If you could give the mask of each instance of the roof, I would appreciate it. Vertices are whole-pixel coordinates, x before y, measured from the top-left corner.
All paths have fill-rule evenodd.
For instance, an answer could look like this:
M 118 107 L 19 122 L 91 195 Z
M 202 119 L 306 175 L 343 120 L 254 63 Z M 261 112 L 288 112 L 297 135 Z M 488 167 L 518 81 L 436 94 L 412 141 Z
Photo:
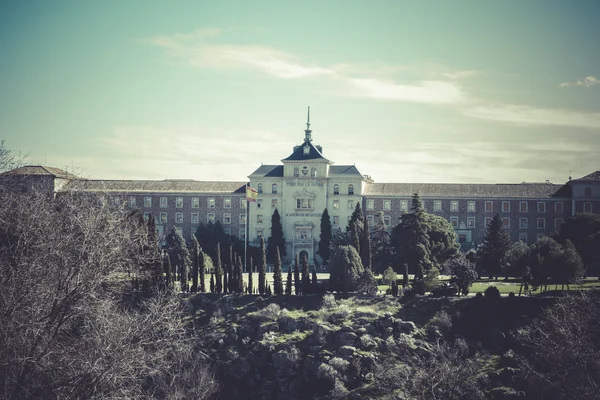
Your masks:
M 260 167 L 253 172 L 250 176 L 255 176 L 255 175 L 263 177 L 283 177 L 283 166 L 281 165 L 261 165 Z
M 21 167 L 2 173 L 1 175 L 8 176 L 54 176 L 55 178 L 70 179 L 76 178 L 76 176 L 65 171 L 59 168 L 37 165 L 29 165 Z
M 600 182 L 600 171 L 596 171 L 594 172 L 589 174 L 585 176 L 571 181 L 572 182 Z
M 329 169 L 329 175 L 357 175 L 362 177 L 362 175 L 354 165 L 340 165 L 336 166 L 331 166 Z
M 293 147 L 295 148 L 291 155 L 281 161 L 294 161 L 309 160 L 320 159 L 328 161 L 316 147 L 309 141 L 304 141 L 301 145 Z M 303 147 L 308 145 L 310 149 L 308 154 L 304 154 L 304 150 Z
M 503 197 L 508 198 L 521 197 L 526 198 L 531 197 L 538 198 L 561 197 L 569 197 L 571 193 L 569 186 L 546 183 L 499 184 L 446 184 L 424 183 L 371 183 L 366 186 L 364 196 L 404 196 L 409 197 L 416 193 L 423 197 L 452 197 L 493 198 Z
M 154 180 L 95 180 L 78 179 L 70 181 L 62 190 L 69 190 L 82 191 L 136 192 L 151 193 L 149 192 L 196 193 L 222 193 L 226 194 L 245 193 L 246 182 L 230 182 L 208 181 L 182 180 L 164 180 L 160 181 Z

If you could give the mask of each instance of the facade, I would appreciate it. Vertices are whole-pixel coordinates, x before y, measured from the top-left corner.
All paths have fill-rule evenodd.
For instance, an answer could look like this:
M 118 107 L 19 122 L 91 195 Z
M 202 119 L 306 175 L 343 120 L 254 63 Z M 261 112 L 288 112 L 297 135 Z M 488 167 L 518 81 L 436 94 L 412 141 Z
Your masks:
M 38 186 L 49 192 L 59 193 L 69 191 L 104 194 L 114 203 L 126 203 L 129 207 L 139 209 L 146 218 L 154 214 L 161 235 L 173 226 L 189 239 L 200 223 L 220 221 L 226 233 L 244 240 L 247 231 L 249 244 L 257 246 L 262 236 L 266 240 L 270 235 L 272 214 L 276 208 L 280 214 L 286 243 L 286 257 L 284 263 L 292 262 L 296 254 L 308 256 L 309 261 L 320 264 L 320 258 L 316 255 L 320 233 L 320 219 L 324 208 L 328 209 L 334 231 L 345 228 L 355 206 L 360 203 L 371 226 L 380 212 L 390 228 L 410 209 L 413 193 L 419 193 L 427 211 L 444 217 L 454 226 L 458 239 L 464 251 L 482 242 L 488 222 L 499 213 L 513 241 L 521 240 L 530 243 L 558 229 L 563 221 L 575 213 L 600 213 L 600 171 L 560 184 L 545 183 L 492 184 L 378 183 L 359 172 L 355 165 L 336 165 L 325 157 L 322 146 L 313 144 L 311 129 L 308 121 L 303 141 L 292 148 L 292 153 L 281 161 L 281 165 L 262 165 L 248 176 L 249 182 L 226 182 L 183 180 L 96 180 L 80 179 L 57 168 L 37 166 L 26 166 L 0 174 L 0 185 L 8 183 L 22 191 Z M 246 208 L 245 189 L 247 184 L 258 190 L 258 199 Z

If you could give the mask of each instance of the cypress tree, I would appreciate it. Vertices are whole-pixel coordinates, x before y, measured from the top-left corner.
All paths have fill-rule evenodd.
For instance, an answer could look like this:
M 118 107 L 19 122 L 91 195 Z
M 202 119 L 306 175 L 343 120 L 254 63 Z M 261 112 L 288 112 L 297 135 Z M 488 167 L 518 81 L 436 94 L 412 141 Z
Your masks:
M 407 265 L 406 263 L 404 264 L 403 279 L 402 284 L 403 288 L 407 287 L 409 284 L 408 263 Z
M 391 251 L 390 246 L 390 235 L 384 220 L 383 212 L 379 212 L 373 229 L 371 232 L 372 258 L 375 269 L 379 272 L 383 272 L 390 264 L 390 255 Z
M 350 237 L 352 245 L 360 256 L 360 229 L 358 225 L 358 222 L 354 222 L 352 225 L 350 232 Z
M 303 294 L 307 294 L 311 293 L 311 289 L 310 278 L 308 262 L 307 256 L 303 256 L 301 261 L 302 269 L 302 292 Z
M 221 258 L 220 243 L 217 243 L 217 261 L 215 267 L 215 272 L 216 286 L 215 284 L 216 293 L 222 293 L 223 289 L 223 283 L 222 279 L 223 271 L 221 265 Z
M 329 214 L 327 208 L 323 212 L 321 218 L 320 227 L 321 231 L 320 236 L 320 240 L 318 246 L 318 250 L 317 254 L 322 258 L 324 266 L 328 264 L 331 252 L 330 248 L 332 236 L 332 226 Z
M 210 291 L 211 293 L 215 293 L 215 283 L 214 270 L 214 266 L 212 270 L 211 269 L 210 287 Z
M 370 230 L 368 224 L 368 219 L 365 213 L 364 217 L 360 240 L 360 252 L 361 260 L 363 264 L 364 268 L 371 269 L 371 260 L 372 258 L 371 253 L 371 249 Z
M 282 226 L 281 221 L 281 217 L 276 207 L 271 217 L 271 235 L 268 239 L 267 251 L 267 255 L 266 255 L 268 263 L 273 264 L 275 263 L 276 254 L 276 250 L 279 249 L 280 258 L 286 254 L 285 244 L 285 240 Z
M 300 277 L 299 262 L 298 255 L 297 253 L 295 257 L 294 274 L 294 280 L 295 294 L 297 295 L 301 294 L 300 281 Z
M 349 221 L 346 230 L 347 233 L 353 229 L 353 224 L 362 222 L 363 218 L 363 214 L 362 210 L 360 206 L 360 202 L 357 202 L 354 210 Z
M 287 295 L 291 295 L 292 293 L 292 266 L 291 263 L 288 267 L 287 279 L 286 283 L 285 294 Z
M 198 292 L 199 269 L 201 268 L 200 262 L 200 255 L 201 251 L 196 237 L 192 234 L 192 257 L 193 255 L 192 264 L 192 285 L 191 292 Z
M 174 281 L 176 272 L 179 271 L 179 278 L 182 291 L 186 291 L 188 286 L 187 284 L 188 278 L 188 269 L 192 263 L 189 251 L 182 235 L 174 226 L 167 237 L 167 245 L 169 254 L 173 268 L 173 275 Z
M 265 294 L 266 288 L 266 261 L 265 244 L 264 239 L 262 236 L 260 240 L 259 263 L 259 279 L 258 286 L 259 294 Z
M 225 264 L 225 268 L 223 270 L 223 293 L 228 293 L 229 289 L 228 274 L 228 268 L 227 264 Z
M 317 275 L 316 270 L 316 265 L 313 266 L 312 277 L 312 293 L 316 294 L 318 291 Z
M 274 269 L 273 278 L 274 293 L 277 295 L 283 295 L 283 288 L 282 271 L 280 254 L 279 252 L 279 248 L 276 248 L 276 253 Z
M 200 287 L 199 288 L 202 293 L 206 292 L 205 278 L 206 260 L 207 255 L 201 250 L 200 249 L 199 256 L 199 283 Z
M 506 260 L 506 255 L 512 243 L 509 235 L 504 228 L 502 220 L 497 213 L 493 218 L 487 229 L 484 239 L 480 248 L 478 251 L 478 258 L 482 266 L 490 275 L 490 279 L 497 278 L 501 272 Z
M 254 285 L 253 284 L 253 269 L 254 271 L 253 263 L 253 259 L 254 258 L 250 257 L 249 262 L 250 262 L 249 266 L 248 279 L 248 294 L 252 294 L 253 292 Z
M 243 265 L 242 263 L 241 256 L 237 256 L 237 262 L 236 266 L 237 274 L 237 293 L 244 293 L 243 273 L 242 272 Z
M 172 268 L 170 262 L 170 258 L 165 251 L 163 254 L 163 265 L 165 276 L 165 284 L 168 289 L 169 287 L 170 289 L 172 280 L 171 276 Z
M 151 277 L 151 281 L 153 286 L 157 286 L 160 290 L 163 286 L 164 280 L 162 279 L 163 275 L 163 268 L 160 251 L 158 247 L 158 242 L 156 225 L 156 221 L 151 212 L 147 223 L 148 235 L 148 245 L 150 250 L 150 254 L 152 259 L 150 266 Z

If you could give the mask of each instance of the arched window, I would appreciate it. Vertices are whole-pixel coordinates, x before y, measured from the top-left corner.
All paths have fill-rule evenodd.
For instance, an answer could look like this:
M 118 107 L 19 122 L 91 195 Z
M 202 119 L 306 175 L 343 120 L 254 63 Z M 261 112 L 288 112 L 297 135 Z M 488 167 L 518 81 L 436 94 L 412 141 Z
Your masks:
M 295 166 L 293 176 L 295 177 L 299 177 L 299 169 L 300 168 L 296 167 Z
M 317 176 L 317 172 L 316 168 L 311 168 L 311 177 L 315 177 Z
M 263 193 L 263 187 L 262 183 L 259 183 L 257 189 L 258 193 Z
M 276 183 L 273 183 L 272 186 L 272 192 L 273 194 L 277 194 L 278 187 Z
M 335 195 L 339 195 L 339 185 L 337 184 L 334 185 L 333 194 Z
M 354 193 L 354 188 L 353 184 L 349 184 L 348 187 L 348 195 L 353 195 Z
M 586 187 L 584 190 L 584 195 L 587 197 L 591 197 L 592 193 L 591 189 L 590 187 Z

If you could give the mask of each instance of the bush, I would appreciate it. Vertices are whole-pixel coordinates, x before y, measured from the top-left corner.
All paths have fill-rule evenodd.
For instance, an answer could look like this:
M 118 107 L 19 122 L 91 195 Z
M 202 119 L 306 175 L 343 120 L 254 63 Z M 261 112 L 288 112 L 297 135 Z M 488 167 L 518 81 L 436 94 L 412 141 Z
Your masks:
M 484 297 L 487 299 L 498 299 L 501 297 L 499 289 L 495 286 L 489 286 L 484 292 Z
M 322 308 L 326 309 L 330 309 L 337 308 L 338 304 L 333 294 L 325 294 L 323 297 L 323 301 Z
M 360 278 L 364 272 L 364 268 L 359 255 L 354 247 L 347 245 L 342 245 L 334 249 L 330 262 L 330 286 L 331 290 L 344 293 L 356 291 Z
M 262 318 L 269 320 L 276 320 L 280 317 L 281 309 L 279 305 L 273 303 L 271 304 L 270 304 L 259 312 Z
M 431 268 L 424 278 L 424 290 L 427 292 L 431 292 L 440 286 L 439 277 L 439 269 L 434 266 L 431 267 Z
M 441 285 L 436 288 L 432 290 L 432 296 L 437 297 L 455 296 L 457 293 L 457 288 L 453 285 L 451 285 L 447 283 L 442 283 Z
M 479 293 L 476 293 L 475 297 L 478 298 L 483 298 L 483 294 L 481 292 L 477 292 Z

